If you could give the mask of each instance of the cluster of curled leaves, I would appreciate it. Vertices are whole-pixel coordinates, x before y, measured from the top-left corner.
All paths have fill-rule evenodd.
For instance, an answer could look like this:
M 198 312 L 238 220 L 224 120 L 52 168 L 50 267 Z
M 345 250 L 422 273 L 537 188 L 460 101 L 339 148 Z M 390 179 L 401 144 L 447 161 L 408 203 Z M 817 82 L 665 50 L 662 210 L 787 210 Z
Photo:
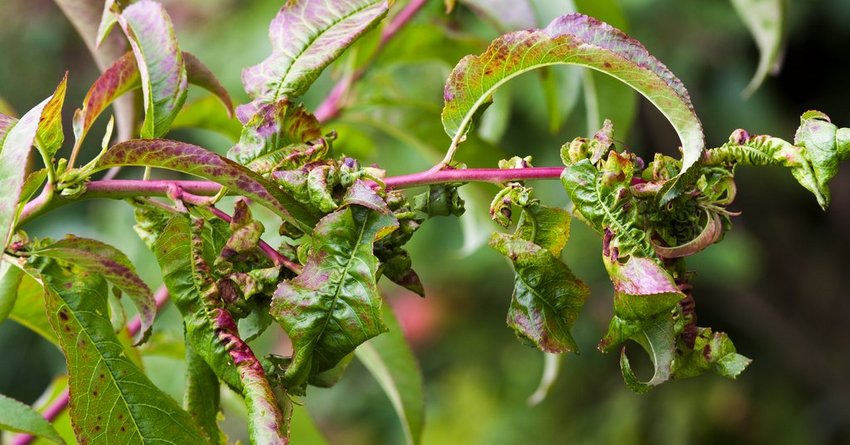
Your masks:
M 422 406 L 417 406 L 415 366 L 388 368 L 386 362 L 410 359 L 391 312 L 383 309 L 377 283 L 381 276 L 424 296 L 424 291 L 405 246 L 423 222 L 434 216 L 460 215 L 464 208 L 454 185 L 435 185 L 415 196 L 386 187 L 384 170 L 363 166 L 334 147 L 335 137 L 298 101 L 327 65 L 389 13 L 387 0 L 287 1 L 270 25 L 273 54 L 243 72 L 243 83 L 252 101 L 234 109 L 227 93 L 204 64 L 179 48 L 170 19 L 160 4 L 150 0 L 108 2 L 90 36 L 107 49 L 115 45 L 117 24 L 129 44 L 130 52 L 116 51 L 74 115 L 71 159 L 56 159 L 64 141 L 61 118 L 67 75 L 52 95 L 18 119 L 0 114 L 0 237 L 4 246 L 0 287 L 0 321 L 10 316 L 59 346 L 67 357 L 71 420 L 80 443 L 130 442 L 219 443 L 225 440 L 218 426 L 221 383 L 243 396 L 248 409 L 250 440 L 260 444 L 287 443 L 293 404 L 310 387 L 336 384 L 355 355 L 380 377 L 400 415 L 408 442 L 417 444 L 422 430 Z M 443 124 L 451 139 L 449 162 L 499 86 L 525 72 L 550 65 L 571 64 L 603 71 L 632 87 L 658 107 L 682 138 L 681 160 L 659 154 L 650 162 L 614 148 L 613 125 L 609 122 L 590 139 L 578 138 L 562 147 L 562 182 L 574 206 L 570 210 L 544 206 L 523 182 L 507 182 L 492 201 L 491 216 L 514 232 L 493 234 L 489 244 L 509 259 L 517 275 L 507 322 L 521 340 L 552 354 L 577 351 L 570 331 L 590 291 L 561 260 L 573 217 L 592 227 L 603 240 L 602 258 L 614 285 L 614 316 L 599 348 L 605 351 L 632 340 L 649 352 L 655 369 L 649 382 L 636 378 L 623 351 L 620 363 L 627 385 L 640 392 L 666 381 L 711 371 L 734 378 L 749 364 L 726 335 L 697 325 L 685 258 L 720 240 L 730 227 L 736 165 L 783 165 L 826 207 L 829 200 L 827 183 L 850 152 L 850 133 L 817 112 L 806 112 L 793 142 L 736 131 L 724 146 L 705 151 L 701 126 L 683 84 L 639 43 L 604 23 L 578 13 L 558 18 L 545 28 L 509 33 L 495 40 L 483 54 L 462 59 L 446 83 Z M 188 370 L 183 407 L 155 386 L 142 371 L 134 347 L 148 340 L 157 309 L 153 293 L 124 253 L 99 241 L 70 236 L 62 240 L 30 239 L 18 226 L 29 201 L 70 201 L 88 192 L 89 179 L 97 173 L 126 165 L 177 171 L 221 184 L 220 196 L 202 199 L 174 184 L 166 201 L 135 195 L 128 200 L 136 209 L 136 231 L 157 257 L 165 287 L 183 319 Z M 241 124 L 240 138 L 225 157 L 188 143 L 158 138 L 192 118 L 185 103 L 189 83 L 208 89 Z M 47 422 L 25 405 L 0 397 L 2 426 L 62 442 Z M 103 150 L 87 164 L 75 167 L 75 155 L 98 117 L 113 104 L 120 142 L 111 146 L 112 120 L 103 141 Z M 292 356 L 259 355 L 247 344 L 276 322 L 292 341 Z M 253 216 L 249 203 L 266 207 L 280 218 L 281 245 L 271 247 L 260 239 L 267 228 Z M 141 88 L 145 118 L 137 126 L 121 95 Z M 125 295 L 137 306 L 140 325 L 127 330 L 118 298 Z M 222 214 L 213 204 L 223 194 L 238 195 L 233 216 Z M 23 168 L 34 146 L 45 167 L 28 174 Z M 531 159 L 517 157 L 500 163 L 502 169 L 531 168 Z M 80 21 L 93 16 L 89 10 L 76 12 Z

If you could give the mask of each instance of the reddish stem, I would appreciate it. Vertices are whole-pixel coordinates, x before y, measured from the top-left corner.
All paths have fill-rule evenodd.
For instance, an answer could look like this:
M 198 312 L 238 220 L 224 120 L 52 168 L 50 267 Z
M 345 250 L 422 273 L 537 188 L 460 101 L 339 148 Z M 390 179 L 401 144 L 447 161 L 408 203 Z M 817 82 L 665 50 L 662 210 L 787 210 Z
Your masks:
M 483 182 L 499 183 L 537 179 L 558 179 L 565 168 L 561 167 L 529 167 L 531 168 L 513 169 L 447 169 L 435 171 L 430 170 L 417 173 L 386 178 L 384 182 L 388 188 L 404 188 L 424 185 L 450 183 Z

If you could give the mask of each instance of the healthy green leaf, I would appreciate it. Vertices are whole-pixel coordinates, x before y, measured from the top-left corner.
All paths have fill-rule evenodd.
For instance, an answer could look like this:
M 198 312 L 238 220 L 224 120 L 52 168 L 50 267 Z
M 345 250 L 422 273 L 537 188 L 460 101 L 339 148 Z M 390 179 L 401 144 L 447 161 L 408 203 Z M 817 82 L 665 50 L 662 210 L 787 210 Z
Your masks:
M 189 415 L 178 406 L 176 402 L 153 385 L 148 379 L 127 357 L 109 321 L 107 302 L 108 295 L 106 281 L 99 275 L 45 258 L 34 258 L 31 263 L 43 279 L 48 317 L 66 357 L 70 377 L 71 415 L 78 440 L 93 444 L 119 442 L 137 443 L 148 442 L 187 443 L 207 443 L 202 434 Z
M 24 274 L 22 269 L 5 260 L 0 259 L 0 323 L 6 320 L 14 307 L 17 298 L 18 290 Z
M 3 192 L 0 197 L 0 242 L 4 246 L 9 243 L 18 215 L 18 206 L 25 180 L 26 169 L 21 167 L 26 165 L 32 147 L 35 142 L 43 120 L 46 128 L 54 127 L 54 120 L 60 118 L 56 113 L 64 99 L 67 75 L 60 83 L 53 94 L 28 112 L 7 131 L 0 150 L 0 188 Z
M 345 49 L 364 33 L 374 27 L 387 14 L 389 7 L 388 0 L 349 0 L 339 1 L 309 0 L 293 0 L 286 2 L 270 25 L 269 36 L 272 43 L 272 54 L 260 64 L 243 70 L 242 80 L 246 90 L 252 98 L 262 103 L 273 103 L 285 97 L 301 96 L 315 80 L 326 66 L 339 57 Z
M 270 312 L 285 330 L 293 343 L 294 354 L 293 359 L 284 376 L 284 381 L 288 388 L 296 388 L 306 383 L 309 377 L 332 368 L 344 357 L 354 351 L 358 345 L 386 331 L 381 314 L 381 301 L 376 282 L 378 262 L 373 253 L 373 243 L 397 227 L 397 222 L 388 209 L 375 210 L 358 204 L 344 207 L 322 218 L 312 233 L 312 249 L 302 273 L 294 279 L 282 282 L 274 294 Z
M 229 117 L 226 111 L 220 106 L 218 99 L 211 95 L 203 97 L 185 104 L 172 122 L 171 129 L 190 128 L 208 130 L 217 133 L 226 138 L 228 142 L 232 144 L 237 142 L 243 129 L 241 124 L 234 118 Z
M 218 378 L 203 358 L 193 352 L 191 344 L 186 342 L 185 354 L 187 369 L 186 389 L 183 402 L 184 407 L 191 415 L 195 421 L 201 428 L 210 443 L 221 443 L 219 429 L 217 423 L 217 418 L 220 407 L 220 387 Z
M 779 69 L 781 64 L 785 22 L 786 0 L 731 0 L 738 14 L 747 26 L 755 41 L 760 53 L 759 61 L 757 70 L 749 84 L 741 94 L 745 97 L 749 96 L 759 88 L 769 73 L 775 74 Z
M 141 0 L 124 9 L 118 16 L 117 20 L 127 37 L 136 59 L 141 78 L 145 112 L 145 118 L 141 131 L 142 138 L 158 138 L 166 133 L 186 98 L 188 78 L 182 52 L 179 48 L 171 21 L 162 5 L 151 0 Z
M 63 444 L 65 443 L 53 427 L 44 417 L 29 406 L 7 396 L 0 394 L 0 430 L 6 430 L 30 434 L 47 439 L 54 443 Z
M 123 291 L 137 307 L 141 322 L 140 334 L 136 344 L 144 342 L 150 334 L 152 325 L 156 314 L 156 303 L 149 287 L 138 275 L 134 266 L 124 253 L 114 247 L 96 240 L 71 236 L 41 248 L 33 253 L 42 256 L 74 263 L 79 268 L 98 275 Z
M 650 100 L 672 124 L 681 139 L 683 150 L 682 172 L 687 171 L 701 156 L 704 145 L 701 125 L 695 114 L 688 94 L 681 82 L 659 61 L 652 56 L 641 44 L 620 31 L 598 20 L 579 14 L 570 14 L 556 19 L 542 30 L 519 31 L 505 35 L 493 41 L 488 49 L 480 56 L 467 56 L 452 71 L 444 91 L 445 104 L 442 117 L 444 128 L 452 140 L 452 150 L 463 141 L 475 118 L 492 99 L 492 95 L 499 86 L 516 76 L 537 68 L 559 64 L 580 65 L 606 73 L 629 85 Z
M 577 346 L 570 332 L 589 292 L 588 288 L 572 274 L 568 267 L 549 251 L 531 241 L 504 234 L 496 233 L 490 238 L 490 245 L 512 261 L 517 275 L 507 321 L 508 325 L 514 329 L 519 338 L 530 342 L 543 351 L 552 353 L 577 352 Z
M 374 338 L 362 344 L 356 349 L 355 354 L 378 382 L 391 402 L 401 422 L 407 445 L 415 445 L 421 443 L 425 412 L 422 375 L 415 358 L 403 335 L 401 328 L 392 310 L 388 309 L 383 311 L 385 324 L 388 329 L 387 333 Z
M 24 274 L 17 289 L 17 295 L 16 302 L 9 316 L 10 319 L 26 327 L 36 333 L 49 342 L 58 346 L 59 343 L 49 323 L 44 307 L 44 293 L 43 286 L 34 278 L 28 274 Z
M 127 141 L 116 145 L 109 149 L 99 160 L 96 168 L 101 169 L 126 165 L 149 166 L 179 171 L 214 181 L 262 204 L 295 226 L 308 231 L 317 220 L 316 216 L 284 191 L 255 173 L 236 163 L 198 146 L 186 143 L 161 139 L 147 140 L 142 139 Z

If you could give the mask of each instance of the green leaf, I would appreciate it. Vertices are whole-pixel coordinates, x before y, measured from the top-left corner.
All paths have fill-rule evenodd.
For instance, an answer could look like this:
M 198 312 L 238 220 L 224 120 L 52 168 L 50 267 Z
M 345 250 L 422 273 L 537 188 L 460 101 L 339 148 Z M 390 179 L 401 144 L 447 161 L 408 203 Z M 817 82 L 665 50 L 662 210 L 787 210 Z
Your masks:
M 212 95 L 208 95 L 185 104 L 172 122 L 171 129 L 190 128 L 208 130 L 217 133 L 226 138 L 228 142 L 233 143 L 237 142 L 243 129 L 241 124 L 235 118 L 229 117 L 226 111 L 218 104 L 219 100 Z
M 97 165 L 98 170 L 127 165 L 147 166 L 179 171 L 216 182 L 247 197 L 265 206 L 292 224 L 304 230 L 309 230 L 317 220 L 316 216 L 287 193 L 248 169 L 201 147 L 186 143 L 161 139 L 147 140 L 142 139 L 128 141 L 115 145 L 102 155 Z
M 42 285 L 34 278 L 28 274 L 24 274 L 17 289 L 17 296 L 15 305 L 9 315 L 10 319 L 26 327 L 36 333 L 49 342 L 58 346 L 59 342 L 51 327 L 46 315 L 44 304 L 44 290 Z
M 0 323 L 6 320 L 13 309 L 17 298 L 18 290 L 24 274 L 22 269 L 3 259 L 0 259 Z
M 542 30 L 519 31 L 505 35 L 493 41 L 487 50 L 479 56 L 467 56 L 452 70 L 444 91 L 445 104 L 442 116 L 445 131 L 452 139 L 451 152 L 463 141 L 474 119 L 491 100 L 496 89 L 509 80 L 532 69 L 559 64 L 580 65 L 606 73 L 629 85 L 650 100 L 671 123 L 681 139 L 683 150 L 682 172 L 689 170 L 702 154 L 704 143 L 701 125 L 695 114 L 688 94 L 681 82 L 659 61 L 652 56 L 640 43 L 607 24 L 580 14 L 570 14 L 556 19 Z
M 3 143 L 7 134 L 9 129 L 15 125 L 18 120 L 15 118 L 7 115 L 0 112 L 0 149 L 2 149 Z
M 272 43 L 272 54 L 261 63 L 243 70 L 242 80 L 246 90 L 252 98 L 262 103 L 274 103 L 284 97 L 294 97 L 302 95 L 315 80 L 326 66 L 339 57 L 345 49 L 364 33 L 374 27 L 387 14 L 389 7 L 388 0 L 350 0 L 333 2 L 320 0 L 293 0 L 286 2 L 270 25 L 269 36 Z
M 621 349 L 620 363 L 622 374 L 628 387 L 638 393 L 644 393 L 656 386 L 667 381 L 671 378 L 673 362 L 675 355 L 675 344 L 674 321 L 670 314 L 661 314 L 655 318 L 642 323 L 640 331 L 630 338 L 643 347 L 649 355 L 654 367 L 653 377 L 647 381 L 641 381 L 633 372 L 624 347 Z
M 680 290 L 672 276 L 664 269 L 651 259 L 632 256 L 623 262 L 608 255 L 603 257 L 603 261 L 613 284 L 615 294 L 614 301 L 614 315 L 626 320 L 644 320 L 673 309 L 685 296 Z
M 421 372 L 411 349 L 404 337 L 400 326 L 392 309 L 383 310 L 385 324 L 388 329 L 387 333 L 374 338 L 362 344 L 356 349 L 355 354 L 378 382 L 391 402 L 401 422 L 407 445 L 415 445 L 421 443 L 425 412 L 423 385 Z
M 195 56 L 187 52 L 183 52 L 182 54 L 187 74 L 188 83 L 194 85 L 198 86 L 212 93 L 222 104 L 230 117 L 234 116 L 234 107 L 231 99 L 227 91 L 210 69 L 206 66 Z
M 747 98 L 759 88 L 769 73 L 775 74 L 780 69 L 784 35 L 786 4 L 786 0 L 732 0 L 732 4 L 752 35 L 759 50 L 760 56 L 757 70 L 749 84 L 741 94 Z
M 140 334 L 135 344 L 143 343 L 150 334 L 152 325 L 157 312 L 156 305 L 152 292 L 145 282 L 139 277 L 134 266 L 124 253 L 114 247 L 96 240 L 71 236 L 42 247 L 32 253 L 42 256 L 72 262 L 79 268 L 99 275 L 109 282 L 123 291 L 131 300 L 138 310 L 141 322 Z
M 706 371 L 711 370 L 724 377 L 735 378 L 750 364 L 751 360 L 737 353 L 736 349 L 726 333 L 720 332 L 713 333 L 710 328 L 698 328 L 698 334 L 695 340 L 694 347 L 684 356 L 677 359 L 674 365 L 673 378 L 685 378 L 699 375 Z
M 67 71 L 65 76 L 56 89 L 51 99 L 45 105 L 42 111 L 36 136 L 36 144 L 38 148 L 46 154 L 46 158 L 51 159 L 59 149 L 64 141 L 64 137 L 62 121 L 62 108 L 65 96 L 67 83 Z
M 22 167 L 27 164 L 31 148 L 35 142 L 41 128 L 50 128 L 54 126 L 53 121 L 59 117 L 56 113 L 64 99 L 67 75 L 60 83 L 53 94 L 28 112 L 16 123 L 8 129 L 0 151 L 0 188 L 3 192 L 0 196 L 0 242 L 5 247 L 10 240 L 18 215 L 18 207 L 26 175 L 26 169 Z M 42 127 L 42 120 L 46 126 Z
M 536 406 L 543 402 L 548 395 L 552 387 L 556 381 L 559 375 L 564 355 L 560 354 L 543 353 L 544 361 L 544 366 L 540 381 L 536 390 L 527 400 L 528 406 Z
M 162 5 L 151 0 L 141 0 L 124 9 L 118 16 L 118 22 L 128 38 L 140 71 L 145 111 L 145 118 L 141 131 L 142 138 L 158 138 L 166 133 L 186 98 L 188 78 L 182 52 L 179 48 L 171 21 Z
M 186 343 L 186 349 L 185 354 L 187 366 L 187 378 L 183 404 L 185 408 L 204 432 L 209 442 L 214 443 L 222 443 L 217 422 L 218 414 L 220 407 L 220 386 L 218 378 L 203 358 L 194 352 L 190 343 Z
M 31 264 L 39 273 L 43 281 L 48 318 L 65 354 L 70 378 L 71 414 L 78 440 L 92 444 L 122 442 L 206 443 L 202 434 L 189 415 L 178 406 L 176 402 L 153 385 L 148 379 L 127 357 L 109 321 L 107 301 L 108 294 L 105 280 L 99 275 L 45 258 L 34 258 Z
M 65 443 L 53 427 L 44 417 L 29 406 L 9 397 L 0 394 L 0 430 L 6 430 L 25 433 L 45 438 L 55 443 L 61 444 Z
M 530 241 L 504 234 L 496 233 L 490 238 L 490 246 L 509 258 L 512 262 L 516 273 L 516 278 L 507 323 L 515 332 L 519 338 L 530 342 L 540 350 L 552 353 L 577 352 L 577 346 L 570 332 L 589 292 L 588 288 L 572 274 L 569 268 L 548 250 Z
M 294 352 L 292 363 L 285 372 L 284 381 L 288 388 L 296 388 L 306 383 L 309 377 L 332 368 L 344 357 L 354 351 L 358 345 L 386 331 L 381 314 L 381 301 L 376 282 L 378 261 L 373 252 L 373 243 L 397 227 L 397 221 L 386 208 L 379 211 L 358 205 L 351 205 L 340 209 L 322 218 L 312 233 L 312 249 L 302 273 L 294 279 L 282 282 L 274 294 L 270 312 L 285 330 L 292 341 Z
M 228 151 L 228 157 L 243 165 L 248 165 L 253 171 L 269 172 L 288 156 L 302 149 L 304 144 L 322 137 L 321 128 L 317 119 L 300 104 L 291 104 L 287 98 L 277 102 L 261 106 L 253 116 L 239 116 L 245 124 L 238 144 Z M 301 165 L 290 165 L 286 169 L 296 168 Z M 327 150 L 326 144 L 325 149 L 320 155 L 324 154 Z M 304 161 L 310 161 L 309 157 Z
M 617 248 L 620 256 L 625 256 L 634 254 L 641 257 L 653 257 L 654 253 L 646 232 L 639 224 L 638 207 L 629 199 L 622 198 L 630 196 L 628 180 L 618 181 L 608 184 L 604 174 L 597 169 L 590 159 L 585 159 L 567 167 L 562 174 L 561 180 L 576 210 L 592 229 L 603 236 L 608 230 L 612 237 L 609 241 L 609 247 Z M 620 159 L 619 154 L 612 154 Z

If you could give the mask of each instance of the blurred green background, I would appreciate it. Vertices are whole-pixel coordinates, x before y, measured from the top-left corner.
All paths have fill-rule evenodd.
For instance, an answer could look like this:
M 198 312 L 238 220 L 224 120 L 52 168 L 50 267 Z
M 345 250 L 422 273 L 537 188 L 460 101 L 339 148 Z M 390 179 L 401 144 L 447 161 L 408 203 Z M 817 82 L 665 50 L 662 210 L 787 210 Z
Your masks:
M 688 264 L 697 272 L 695 294 L 700 324 L 729 332 L 740 352 L 755 360 L 737 382 L 710 375 L 691 380 L 670 382 L 643 396 L 631 393 L 620 380 L 617 354 L 602 355 L 594 349 L 611 315 L 611 287 L 600 261 L 600 241 L 576 222 L 564 259 L 594 290 L 574 331 L 582 353 L 566 357 L 560 377 L 543 403 L 531 408 L 526 401 L 538 384 L 543 355 L 518 343 L 504 322 L 512 285 L 511 266 L 482 243 L 495 226 L 487 221 L 486 203 L 496 188 L 482 185 L 463 189 L 469 207 L 464 218 L 429 221 L 410 245 L 414 262 L 429 295 L 423 300 L 392 285 L 383 285 L 389 304 L 395 308 L 424 372 L 427 409 L 425 444 L 681 444 L 685 443 L 786 444 L 850 444 L 850 323 L 850 168 L 844 168 L 832 182 L 833 206 L 825 213 L 785 169 L 738 170 L 738 198 L 732 209 L 742 211 L 725 241 L 695 256 Z M 840 127 L 850 125 L 850 2 L 835 0 L 794 1 L 789 5 L 787 47 L 781 72 L 745 101 L 740 95 L 756 67 L 758 53 L 750 35 L 728 0 L 592 0 L 577 2 L 579 8 L 627 30 L 684 81 L 703 122 L 709 147 L 721 144 L 736 127 L 791 139 L 801 113 L 811 107 L 826 112 Z M 441 1 L 434 0 L 386 49 L 352 93 L 350 109 L 326 127 L 340 133 L 334 150 L 382 165 L 391 176 L 425 169 L 441 156 L 449 141 L 439 122 L 443 82 L 454 63 L 467 53 L 480 53 L 498 29 L 462 6 L 446 17 Z M 581 71 L 565 69 L 550 73 L 543 83 L 539 74 L 526 75 L 499 92 L 477 135 L 464 145 L 458 158 L 473 167 L 488 167 L 513 154 L 535 156 L 535 165 L 557 165 L 560 144 L 586 134 L 600 116 L 588 112 Z M 65 125 L 98 73 L 83 43 L 51 0 L 2 0 L 0 12 L 0 96 L 21 114 L 50 94 L 65 70 L 70 70 Z M 238 102 L 246 101 L 239 80 L 240 70 L 268 55 L 267 26 L 283 0 L 165 0 L 183 49 L 193 53 L 213 69 Z M 336 388 L 311 390 L 305 406 L 331 444 L 400 444 L 403 436 L 388 399 L 361 365 L 355 364 Z M 151 287 L 159 285 L 157 264 L 132 231 L 132 211 L 122 202 L 90 201 L 63 208 L 27 226 L 30 235 L 59 237 L 69 232 L 116 244 L 132 258 Z M 0 392 L 31 404 L 64 369 L 63 358 L 54 347 L 12 321 L 0 325 Z M 623 94 L 610 80 L 594 75 L 601 117 L 613 117 L 618 141 L 648 159 L 655 150 L 674 155 L 677 141 L 671 127 L 647 101 Z M 179 317 L 170 306 L 154 326 L 161 348 L 143 347 L 144 363 L 154 382 L 181 400 L 183 375 Z M 375 34 L 350 50 L 334 68 L 327 70 L 305 100 L 317 106 L 344 67 L 362 63 L 375 43 Z M 224 153 L 231 142 L 209 131 L 175 130 L 169 137 L 192 141 Z M 225 396 L 225 423 L 233 440 L 246 437 L 238 403 Z M 536 0 L 538 23 L 574 9 L 572 2 Z M 559 182 L 533 183 L 539 196 L 552 205 L 568 204 Z M 285 350 L 285 341 L 274 327 L 254 345 L 262 352 Z M 306 425 L 298 424 L 295 444 L 313 443 Z M 546 104 L 559 110 L 560 118 L 551 123 Z

